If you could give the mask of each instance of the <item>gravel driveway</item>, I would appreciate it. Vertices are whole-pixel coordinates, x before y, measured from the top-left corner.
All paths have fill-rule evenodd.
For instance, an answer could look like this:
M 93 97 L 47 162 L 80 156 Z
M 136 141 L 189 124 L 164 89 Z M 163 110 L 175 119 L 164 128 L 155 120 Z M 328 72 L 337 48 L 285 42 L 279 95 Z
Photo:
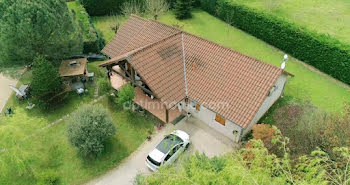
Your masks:
M 12 91 L 9 87 L 9 85 L 17 86 L 16 85 L 18 81 L 19 80 L 17 80 L 7 77 L 3 76 L 0 72 L 0 112 L 1 112 L 5 105 L 12 92 Z
M 200 154 L 204 152 L 207 156 L 211 157 L 219 155 L 235 150 L 239 146 L 226 137 L 220 134 L 208 126 L 204 123 L 195 118 L 191 118 L 189 119 L 185 119 L 175 125 L 167 124 L 163 129 L 152 136 L 152 140 L 144 143 L 133 153 L 114 169 L 99 177 L 87 183 L 87 185 L 132 185 L 135 177 L 138 173 L 148 174 L 152 173 L 148 169 L 145 164 L 145 159 L 149 152 L 163 139 L 165 135 L 170 133 L 174 130 L 179 129 L 189 133 L 191 141 L 189 152 L 193 153 L 197 150 Z

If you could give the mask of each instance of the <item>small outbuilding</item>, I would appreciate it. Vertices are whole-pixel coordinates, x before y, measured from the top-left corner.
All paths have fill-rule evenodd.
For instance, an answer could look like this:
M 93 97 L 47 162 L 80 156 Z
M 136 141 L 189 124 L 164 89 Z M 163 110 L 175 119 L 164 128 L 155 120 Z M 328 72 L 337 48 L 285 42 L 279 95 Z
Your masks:
M 75 90 L 80 88 L 84 88 L 84 84 L 88 79 L 88 78 L 87 59 L 85 58 L 79 58 L 77 59 L 63 60 L 59 68 L 59 73 L 60 75 L 63 79 L 71 88 L 71 90 Z

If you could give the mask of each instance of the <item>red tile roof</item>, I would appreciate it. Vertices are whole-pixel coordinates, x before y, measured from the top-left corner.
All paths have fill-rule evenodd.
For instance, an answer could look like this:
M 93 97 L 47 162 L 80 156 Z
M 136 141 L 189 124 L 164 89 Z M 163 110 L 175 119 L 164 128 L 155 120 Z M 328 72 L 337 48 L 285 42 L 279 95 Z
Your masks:
M 150 88 L 161 101 L 165 104 L 168 109 L 186 97 L 186 85 L 188 92 L 188 96 L 201 104 L 244 128 L 246 128 L 254 117 L 273 86 L 276 82 L 279 76 L 283 73 L 282 69 L 232 50 L 196 36 L 180 31 L 177 29 L 154 21 L 141 18 L 136 16 L 132 16 L 120 30 L 112 41 L 104 48 L 103 52 L 113 58 L 100 66 L 106 66 L 122 60 L 127 59 Z M 185 85 L 185 77 L 187 81 Z

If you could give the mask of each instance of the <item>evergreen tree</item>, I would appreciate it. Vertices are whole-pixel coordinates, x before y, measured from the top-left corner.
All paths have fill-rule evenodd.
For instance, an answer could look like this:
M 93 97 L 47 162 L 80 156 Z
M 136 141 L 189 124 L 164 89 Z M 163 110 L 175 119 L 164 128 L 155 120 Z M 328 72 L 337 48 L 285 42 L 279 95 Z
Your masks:
M 177 0 L 174 6 L 175 14 L 176 18 L 179 19 L 185 19 L 190 18 L 192 17 L 191 12 L 192 7 L 193 3 L 193 1 L 191 0 Z
M 68 8 L 65 0 L 1 0 L 0 5 L 0 63 L 24 64 L 28 64 L 33 62 L 35 56 L 40 55 L 50 60 L 56 60 L 65 57 L 82 53 L 82 38 L 81 29 L 74 19 L 74 17 Z
M 62 80 L 58 73 L 58 72 L 57 68 L 52 65 L 51 62 L 49 62 L 42 57 L 38 56 L 40 57 L 35 58 L 32 72 L 31 87 L 32 90 L 31 93 L 34 98 L 35 102 L 41 106 L 41 107 L 46 108 L 49 106 L 51 106 L 58 101 L 58 97 L 62 92 Z

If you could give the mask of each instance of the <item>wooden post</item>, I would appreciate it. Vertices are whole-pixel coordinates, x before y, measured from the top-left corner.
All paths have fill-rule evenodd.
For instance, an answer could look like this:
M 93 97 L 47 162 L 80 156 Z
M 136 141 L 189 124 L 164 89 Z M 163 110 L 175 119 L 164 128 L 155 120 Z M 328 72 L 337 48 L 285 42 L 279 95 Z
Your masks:
M 166 123 L 170 122 L 169 121 L 169 112 L 167 108 L 166 110 Z
M 131 69 L 131 79 L 132 83 L 135 83 L 135 72 L 134 68 L 131 67 L 131 66 L 130 64 Z

